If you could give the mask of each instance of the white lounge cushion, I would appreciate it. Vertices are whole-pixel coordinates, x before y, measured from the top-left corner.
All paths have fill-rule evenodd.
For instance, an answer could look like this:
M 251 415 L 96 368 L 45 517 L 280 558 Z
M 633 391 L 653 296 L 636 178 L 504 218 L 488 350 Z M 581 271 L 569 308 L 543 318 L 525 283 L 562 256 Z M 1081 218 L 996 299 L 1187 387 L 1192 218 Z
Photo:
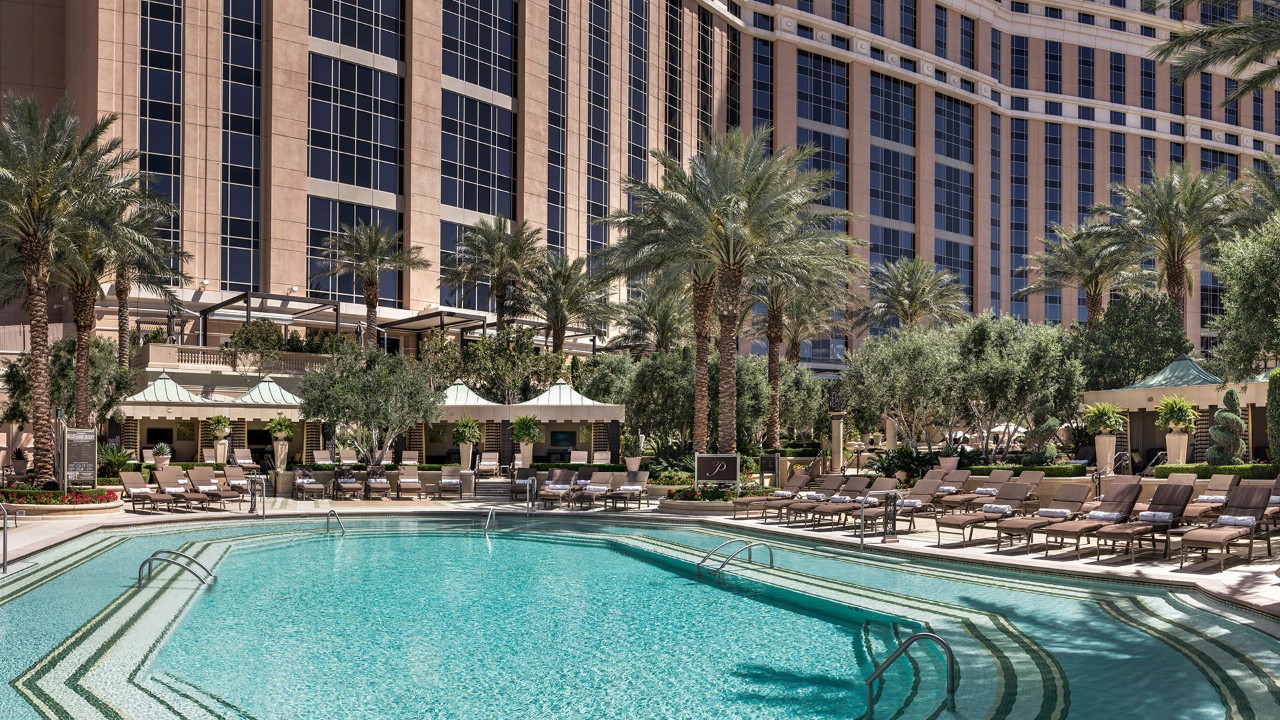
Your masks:
M 1268 505 L 1280 505 L 1280 496 L 1273 496 L 1275 495 L 1269 497 Z
M 995 514 L 1006 515 L 1012 513 L 1012 506 L 1008 505 L 992 503 L 982 505 L 981 512 L 989 514 Z
M 532 482 L 532 478 L 518 478 L 514 480 L 514 484 L 519 485 L 527 485 Z
M 207 485 L 200 485 L 196 486 L 196 490 L 200 492 L 213 492 L 219 489 L 216 484 L 211 484 Z
M 787 491 L 783 490 L 774 491 L 771 495 L 771 497 L 784 499 L 788 499 L 793 497 L 794 493 Z
M 1138 514 L 1138 521 L 1159 524 L 1169 524 L 1173 522 L 1174 518 L 1173 513 L 1169 512 L 1143 511 Z
M 1044 508 L 1037 511 L 1037 516 L 1045 518 L 1054 518 L 1063 519 L 1068 517 L 1072 514 L 1070 510 L 1063 508 Z
M 1257 518 L 1250 516 L 1237 516 L 1223 515 L 1218 518 L 1218 524 L 1225 526 L 1232 526 L 1253 528 L 1257 523 Z
M 1197 497 L 1195 502 L 1200 503 L 1226 503 L 1226 496 L 1220 495 L 1201 495 Z
M 897 507 L 914 508 L 920 507 L 923 503 L 923 501 L 918 499 L 903 499 L 898 501 L 897 502 Z
M 937 489 L 937 493 L 947 495 L 956 493 L 958 488 L 955 486 L 939 486 Z
M 849 503 L 853 503 L 853 497 L 845 495 L 835 495 L 830 498 L 830 502 L 840 504 Z
M 439 484 L 444 487 L 461 486 L 461 479 L 442 479 Z
M 543 487 L 548 490 L 559 491 L 565 491 L 570 489 L 571 485 L 555 484 L 550 484 Z
M 316 479 L 309 477 L 300 477 L 295 480 L 296 484 L 303 485 L 320 484 Z
M 994 496 L 998 494 L 998 488 L 980 487 L 974 490 L 974 494 L 988 496 Z
M 581 486 L 590 485 L 592 480 L 588 478 L 575 478 L 572 484 Z
M 1125 517 L 1122 513 L 1112 512 L 1105 512 L 1096 510 L 1091 512 L 1087 516 L 1087 520 L 1109 522 L 1120 522 Z
M 876 506 L 880 504 L 880 499 L 874 497 L 864 496 L 855 497 L 855 501 L 860 504 L 868 506 Z
M 644 492 L 644 486 L 634 485 L 623 485 L 618 488 L 618 492 L 633 493 Z

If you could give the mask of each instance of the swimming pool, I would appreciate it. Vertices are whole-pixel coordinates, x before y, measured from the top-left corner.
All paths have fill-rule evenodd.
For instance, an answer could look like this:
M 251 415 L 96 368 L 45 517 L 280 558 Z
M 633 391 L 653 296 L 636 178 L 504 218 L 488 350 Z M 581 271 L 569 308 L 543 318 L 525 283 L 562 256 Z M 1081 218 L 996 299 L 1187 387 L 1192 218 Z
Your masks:
M 1045 578 L 846 551 L 772 538 L 777 564 L 738 565 L 723 580 L 693 573 L 693 562 L 731 535 L 705 526 L 503 519 L 500 530 L 484 534 L 475 522 L 397 518 L 348 520 L 345 536 L 314 520 L 184 524 L 96 532 L 36 557 L 0 581 L 0 674 L 9 682 L 0 693 L 0 717 L 265 718 L 852 718 L 865 712 L 863 678 L 909 634 L 927 628 L 951 641 L 962 669 L 955 717 L 1047 718 L 1062 717 L 1262 718 L 1280 713 L 1280 626 L 1266 619 L 1153 587 Z M 943 665 L 937 651 L 920 643 L 887 673 L 876 700 L 876 718 L 945 717 Z M 170 567 L 135 588 L 137 564 L 161 547 L 192 553 L 218 575 L 209 587 Z

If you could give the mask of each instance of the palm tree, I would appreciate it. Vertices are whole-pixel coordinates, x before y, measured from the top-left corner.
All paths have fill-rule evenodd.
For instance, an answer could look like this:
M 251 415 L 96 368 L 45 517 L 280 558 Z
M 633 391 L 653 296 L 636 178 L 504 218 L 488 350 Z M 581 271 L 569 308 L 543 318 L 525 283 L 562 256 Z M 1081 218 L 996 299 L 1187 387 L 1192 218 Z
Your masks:
M 401 232 L 392 232 L 382 225 L 358 222 L 355 226 L 343 225 L 338 235 L 328 238 L 324 256 L 325 274 L 331 277 L 350 275 L 361 285 L 366 308 L 366 332 L 364 338 L 366 344 L 372 340 L 377 326 L 377 312 L 380 296 L 381 272 L 388 271 L 421 270 L 429 268 L 431 264 L 419 246 L 404 246 Z
M 1151 57 L 1162 62 L 1173 62 L 1177 79 L 1182 80 L 1217 67 L 1226 67 L 1231 77 L 1239 79 L 1238 87 L 1224 98 L 1224 104 L 1250 97 L 1255 90 L 1269 90 L 1280 78 L 1280 68 L 1275 61 L 1280 54 L 1280 15 L 1270 3 L 1265 6 L 1269 10 L 1249 17 L 1240 17 L 1232 22 L 1180 31 L 1153 49 Z M 1253 72 L 1255 62 L 1261 69 Z
M 499 333 L 505 328 L 506 317 L 522 314 L 528 306 L 528 292 L 534 276 L 545 260 L 545 249 L 541 240 L 541 231 L 524 220 L 512 227 L 506 218 L 498 217 L 491 220 L 481 220 L 465 232 L 458 242 L 453 260 L 441 268 L 441 282 L 463 289 L 474 288 L 478 283 L 487 281 L 490 285 L 489 295 L 493 302 L 495 317 L 495 328 Z
M 103 207 L 110 206 L 118 196 L 131 193 L 136 176 L 126 171 L 137 155 L 123 149 L 121 138 L 108 135 L 117 118 L 108 114 L 85 128 L 65 98 L 45 117 L 38 99 L 6 93 L 0 105 L 0 240 L 14 245 L 21 260 L 31 339 L 30 361 L 32 426 L 36 457 L 32 472 L 37 483 L 53 481 L 54 443 L 49 378 L 50 352 L 48 306 L 51 270 L 56 248 L 67 239 L 83 234 Z
M 770 153 L 770 128 L 760 128 L 749 133 L 737 128 L 726 134 L 706 137 L 686 169 L 678 160 L 656 150 L 653 154 L 664 170 L 660 185 L 624 180 L 624 190 L 632 196 L 637 211 L 617 211 L 609 220 L 629 231 L 624 256 L 642 256 L 649 270 L 678 264 L 698 268 L 701 274 L 693 284 L 695 337 L 699 343 L 704 330 L 700 316 L 708 297 L 713 297 L 719 325 L 720 391 L 718 450 L 729 453 L 736 449 L 736 360 L 740 311 L 755 263 L 768 253 L 782 262 L 788 256 L 799 259 L 811 253 L 817 238 L 795 236 L 789 233 L 806 214 L 817 224 L 845 218 L 848 213 L 823 210 L 818 206 L 829 194 L 830 173 L 806 169 L 817 151 L 813 147 L 781 149 Z M 839 243 L 848 237 L 830 230 L 822 242 Z M 701 384 L 695 375 L 695 413 Z
M 784 356 L 788 362 L 799 363 L 801 358 L 801 348 L 804 341 L 841 332 L 847 328 L 849 323 L 845 314 L 851 305 L 850 293 L 845 291 L 838 294 L 798 293 L 783 309 L 783 340 Z
M 129 304 L 133 288 L 138 287 L 164 298 L 174 307 L 179 299 L 173 291 L 174 283 L 181 285 L 190 279 L 181 270 L 174 270 L 190 260 L 191 256 L 160 237 L 158 231 L 173 211 L 169 205 L 153 197 L 137 205 L 121 222 L 127 224 L 136 244 L 140 246 L 139 251 L 115 253 L 111 256 L 111 276 L 116 302 L 117 328 L 117 362 L 122 367 L 129 367 L 131 353 Z
M 588 272 L 585 257 L 579 257 L 571 261 L 558 253 L 548 257 L 546 265 L 534 273 L 530 291 L 530 315 L 545 323 L 553 353 L 562 354 L 566 332 L 571 324 L 578 323 L 598 334 L 613 316 L 613 310 L 607 300 L 608 280 L 603 274 Z
M 1246 209 L 1245 217 L 1249 225 L 1261 225 L 1280 212 L 1280 157 L 1269 153 L 1262 156 L 1264 168 L 1250 167 L 1244 170 L 1244 184 L 1247 189 L 1251 205 Z
M 1153 255 L 1157 262 L 1156 283 L 1185 318 L 1187 293 L 1191 283 L 1191 263 L 1211 255 L 1217 242 L 1230 236 L 1247 222 L 1245 204 L 1239 197 L 1237 184 L 1229 180 L 1222 168 L 1210 173 L 1197 174 L 1184 165 L 1174 165 L 1167 174 L 1133 189 L 1117 183 L 1111 189 L 1120 199 L 1116 205 L 1097 205 L 1092 211 L 1108 224 L 1098 226 L 1097 233 L 1114 244 L 1135 253 Z
M 1088 321 L 1095 322 L 1101 318 L 1108 293 L 1114 288 L 1145 290 L 1151 286 L 1152 274 L 1140 268 L 1141 256 L 1128 246 L 1114 244 L 1098 232 L 1100 224 L 1096 221 L 1088 221 L 1082 225 L 1070 227 L 1055 225 L 1050 228 L 1051 234 L 1058 239 L 1043 239 L 1044 249 L 1030 258 L 1027 265 L 1014 272 L 1035 278 L 1029 285 L 1015 293 L 1016 298 L 1067 288 L 1077 288 L 1084 293 Z
M 650 280 L 633 290 L 630 299 L 622 306 L 618 323 L 618 332 L 609 343 L 609 347 L 629 350 L 635 358 L 651 351 L 663 353 L 673 351 L 690 333 L 691 316 L 687 289 L 679 283 Z
M 920 258 L 903 258 L 872 270 L 864 286 L 869 292 L 869 300 L 865 306 L 856 310 L 853 316 L 855 327 L 866 328 L 896 321 L 901 327 L 910 329 L 941 324 L 953 324 L 968 318 L 966 290 L 958 283 L 959 278 L 953 273 L 939 270 L 936 265 Z

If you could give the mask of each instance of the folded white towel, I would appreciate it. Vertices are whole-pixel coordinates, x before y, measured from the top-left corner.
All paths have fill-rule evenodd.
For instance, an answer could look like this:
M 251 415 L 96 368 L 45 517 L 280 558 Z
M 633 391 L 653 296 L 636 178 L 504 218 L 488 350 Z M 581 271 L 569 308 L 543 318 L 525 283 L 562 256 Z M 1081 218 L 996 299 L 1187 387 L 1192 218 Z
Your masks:
M 569 490 L 571 486 L 570 485 L 556 484 L 550 484 L 543 487 L 548 490 L 558 491 L 562 491 Z
M 295 480 L 295 484 L 304 485 L 319 484 L 319 482 L 313 478 L 307 477 L 300 477 Z
M 830 502 L 840 504 L 853 502 L 853 498 L 849 496 L 843 495 L 835 495 L 830 498 Z
M 164 493 L 178 493 L 187 492 L 186 488 L 180 485 L 176 486 L 165 486 L 161 488 Z
M 443 479 L 439 482 L 441 486 L 446 486 L 450 487 L 454 486 L 458 486 L 462 483 L 460 479 Z
M 1250 516 L 1237 516 L 1223 515 L 1218 518 L 1218 524 L 1225 526 L 1232 526 L 1253 528 L 1257 523 L 1257 518 Z
M 231 479 L 233 480 L 228 480 L 228 484 L 234 487 L 248 487 L 248 481 L 246 480 Z M 310 482 L 318 482 L 314 480 L 310 480 Z
M 617 490 L 620 492 L 632 493 L 636 493 L 644 491 L 644 486 L 634 485 L 626 485 L 620 486 Z
M 939 486 L 936 493 L 946 495 L 953 494 L 957 492 L 957 487 L 953 486 Z
M 923 501 L 918 499 L 904 499 L 897 502 L 897 507 L 912 508 L 920 507 L 923 503 Z
M 788 491 L 780 490 L 778 491 L 774 491 L 771 495 L 771 497 L 784 499 L 788 499 L 793 497 L 794 493 Z
M 867 506 L 876 506 L 880 504 L 880 500 L 878 498 L 866 496 L 860 496 L 855 498 L 855 501 L 860 504 Z
M 1226 502 L 1226 496 L 1220 495 L 1201 495 L 1197 497 L 1195 502 L 1200 503 L 1222 503 Z
M 590 485 L 592 481 L 590 479 L 576 478 L 572 481 L 574 485 L 584 486 L 585 485 Z
M 584 492 L 599 493 L 606 492 L 610 489 L 608 486 L 594 485 L 589 485 L 585 488 Z
M 1087 515 L 1087 519 L 1095 521 L 1112 522 L 1119 522 L 1124 519 L 1124 515 L 1117 512 L 1105 512 L 1097 510 L 1091 512 Z
M 827 496 L 825 494 L 814 492 L 808 492 L 804 493 L 801 493 L 800 497 L 807 500 L 816 501 L 823 501 L 827 500 Z
M 199 485 L 195 488 L 200 492 L 211 492 L 216 491 L 220 488 L 215 484 L 208 485 Z
M 519 478 L 514 480 L 514 484 L 519 485 L 528 485 L 532 480 L 529 478 Z
M 993 488 L 982 487 L 974 489 L 974 493 L 978 495 L 990 496 L 994 496 L 998 494 L 998 488 Z
M 989 514 L 1009 515 L 1012 511 L 1012 506 L 1009 505 L 990 503 L 982 505 L 981 512 Z
M 1045 508 L 1038 510 L 1037 515 L 1044 518 L 1066 518 L 1071 515 L 1071 511 L 1067 509 L 1057 508 Z
M 1161 524 L 1170 524 L 1174 519 L 1173 513 L 1169 512 L 1143 511 L 1138 514 L 1138 521 L 1143 522 Z
M 334 464 L 333 461 L 315 461 L 314 465 L 323 466 L 331 466 Z
M 1280 496 L 1273 496 L 1275 495 L 1269 497 L 1268 505 L 1280 505 Z

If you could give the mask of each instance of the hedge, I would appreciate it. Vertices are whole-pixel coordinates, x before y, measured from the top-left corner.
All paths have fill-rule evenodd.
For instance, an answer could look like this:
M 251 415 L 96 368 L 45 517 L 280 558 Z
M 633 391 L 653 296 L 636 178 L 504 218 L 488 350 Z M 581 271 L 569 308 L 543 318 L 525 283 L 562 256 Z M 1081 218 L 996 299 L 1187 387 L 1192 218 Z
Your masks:
M 554 469 L 564 469 L 577 470 L 582 467 L 593 467 L 600 472 L 626 472 L 626 464 L 601 464 L 581 463 L 577 464 L 569 463 L 535 463 L 531 465 L 533 469 L 542 471 Z
M 1254 464 L 1211 466 L 1204 463 L 1198 464 L 1171 464 L 1156 466 L 1155 471 L 1156 478 L 1165 478 L 1174 473 L 1195 473 L 1198 479 L 1208 479 L 1214 474 L 1238 474 L 1243 479 L 1272 479 L 1277 476 L 1278 470 L 1276 466 L 1268 464 Z
M 1068 465 L 1034 466 L 1030 467 L 1003 465 L 979 465 L 966 468 L 975 476 L 989 476 L 992 470 L 997 469 L 1012 470 L 1015 477 L 1028 470 L 1043 472 L 1045 477 L 1052 478 L 1075 477 L 1081 477 L 1086 475 L 1085 467 L 1080 465 Z

